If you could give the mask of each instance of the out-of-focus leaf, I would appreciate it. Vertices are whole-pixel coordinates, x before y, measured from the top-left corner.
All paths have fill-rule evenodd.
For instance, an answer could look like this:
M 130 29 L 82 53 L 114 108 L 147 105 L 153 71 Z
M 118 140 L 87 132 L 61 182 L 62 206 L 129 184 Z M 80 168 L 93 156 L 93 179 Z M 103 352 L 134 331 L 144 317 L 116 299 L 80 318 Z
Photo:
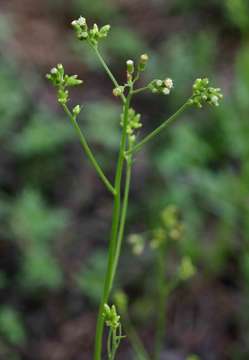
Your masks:
M 67 142 L 73 138 L 74 134 L 73 130 L 71 126 L 68 122 L 62 120 L 58 120 L 53 114 L 45 111 L 34 115 L 32 119 L 22 131 L 14 137 L 13 143 L 12 145 L 14 150 L 18 156 L 23 156 L 27 157 L 47 153 L 52 152 L 56 150 Z
M 103 288 L 103 274 L 105 273 L 107 264 L 107 253 L 102 251 L 97 251 L 88 259 L 87 263 L 76 276 L 76 281 L 79 288 L 86 296 L 90 298 L 93 303 L 98 304 L 99 300 L 100 300 Z
M 14 345 L 21 345 L 25 342 L 26 338 L 25 330 L 23 326 L 22 321 L 17 311 L 12 308 L 13 307 L 7 306 L 1 306 L 0 309 L 0 333 L 3 337 L 7 338 L 8 341 Z

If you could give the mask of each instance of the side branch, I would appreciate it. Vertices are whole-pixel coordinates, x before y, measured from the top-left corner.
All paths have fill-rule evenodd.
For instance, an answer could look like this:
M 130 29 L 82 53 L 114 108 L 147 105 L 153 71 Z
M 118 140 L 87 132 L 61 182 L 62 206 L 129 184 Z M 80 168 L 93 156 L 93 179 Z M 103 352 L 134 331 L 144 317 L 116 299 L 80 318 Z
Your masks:
M 134 153 L 140 150 L 145 144 L 151 140 L 156 136 L 163 130 L 167 127 L 181 114 L 190 106 L 189 101 L 188 99 L 171 117 L 170 117 L 166 120 L 159 126 L 153 131 L 148 135 L 141 141 L 133 147 L 133 149 L 126 152 L 127 155 Z
M 116 88 L 120 86 L 119 85 L 115 77 L 106 63 L 104 59 L 100 53 L 97 46 L 94 46 L 90 44 L 90 45 L 94 50 L 99 60 L 106 72 Z M 126 100 L 124 95 L 122 93 L 121 97 L 123 102 Z
M 105 175 L 103 171 L 99 165 L 92 152 L 76 120 L 76 118 L 71 112 L 67 106 L 66 104 L 62 104 L 62 106 L 65 112 L 68 116 L 70 120 L 78 135 L 81 144 L 89 160 L 95 169 L 99 176 L 102 181 L 108 190 L 114 195 L 115 195 L 115 189 Z

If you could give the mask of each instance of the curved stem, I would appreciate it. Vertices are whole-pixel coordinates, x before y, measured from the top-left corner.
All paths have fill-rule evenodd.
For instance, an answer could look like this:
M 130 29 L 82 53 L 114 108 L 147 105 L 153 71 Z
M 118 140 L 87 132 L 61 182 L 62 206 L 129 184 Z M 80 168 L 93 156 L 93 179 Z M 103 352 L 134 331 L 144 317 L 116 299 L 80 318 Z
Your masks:
M 115 195 L 115 190 L 99 165 L 92 152 L 80 128 L 76 120 L 76 118 L 71 112 L 67 106 L 66 104 L 62 104 L 62 106 L 65 112 L 68 116 L 70 120 L 78 135 L 81 144 L 88 158 L 98 174 L 100 178 L 109 191 L 114 195 Z
M 125 331 L 128 337 L 132 347 L 138 359 L 139 360 L 151 360 L 150 356 L 144 346 L 137 332 L 132 323 L 128 313 L 127 313 L 123 315 L 124 325 Z
M 141 141 L 136 145 L 134 146 L 132 150 L 127 151 L 127 154 L 134 153 L 140 150 L 147 142 L 151 140 L 156 136 L 163 130 L 168 126 L 181 114 L 186 110 L 189 105 L 189 100 L 188 100 L 170 117 L 166 120 L 159 126 L 148 135 Z
M 97 46 L 94 46 L 90 44 L 91 46 L 94 50 L 98 58 L 105 70 L 109 77 L 113 83 L 115 87 L 119 87 L 119 85 L 116 79 L 110 69 L 106 63 L 104 59 L 100 53 Z M 121 97 L 123 101 L 124 103 L 125 101 L 125 97 L 122 93 Z
M 104 304 L 108 302 L 110 291 L 111 291 L 114 278 L 114 274 L 113 269 L 116 250 L 116 245 L 119 223 L 120 218 L 121 188 L 121 183 L 123 170 L 124 156 L 125 149 L 127 137 L 127 132 L 128 114 L 130 103 L 131 97 L 129 93 L 125 102 L 124 111 L 124 121 L 121 141 L 119 154 L 116 172 L 114 189 L 115 189 L 114 205 L 113 210 L 113 216 L 111 234 L 108 253 L 108 260 L 107 269 L 104 282 L 104 287 L 101 302 L 99 308 L 96 331 L 95 344 L 94 360 L 101 360 L 102 348 L 102 340 L 103 334 L 104 322 L 102 314 L 103 312 Z

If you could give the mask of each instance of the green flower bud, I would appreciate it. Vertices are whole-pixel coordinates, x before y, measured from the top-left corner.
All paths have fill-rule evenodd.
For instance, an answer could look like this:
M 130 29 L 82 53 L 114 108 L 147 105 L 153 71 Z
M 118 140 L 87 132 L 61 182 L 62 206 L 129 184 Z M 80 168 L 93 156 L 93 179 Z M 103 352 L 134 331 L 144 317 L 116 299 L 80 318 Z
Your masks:
M 76 117 L 80 114 L 81 110 L 81 109 L 80 105 L 76 105 L 73 109 L 73 113 Z
M 124 87 L 123 86 L 119 86 L 113 89 L 113 94 L 116 98 L 117 97 L 122 95 L 124 91 Z
M 117 313 L 115 305 L 112 305 L 111 308 L 108 304 L 104 304 L 104 306 L 103 317 L 107 327 L 109 327 L 113 329 L 117 329 L 119 327 L 120 323 L 120 317 Z
M 105 25 L 102 27 L 101 28 L 99 33 L 101 38 L 107 37 L 108 34 L 111 28 L 112 27 L 108 24 L 106 25 Z
M 146 67 L 147 63 L 149 59 L 148 55 L 146 54 L 142 54 L 140 57 L 139 65 L 138 66 L 138 70 L 140 71 L 144 71 Z
M 78 79 L 78 75 L 67 76 L 66 74 L 65 79 L 65 86 L 76 86 L 82 84 L 83 82 L 82 80 Z
M 127 60 L 126 64 L 127 66 L 127 73 L 131 75 L 134 73 L 134 64 L 133 60 Z

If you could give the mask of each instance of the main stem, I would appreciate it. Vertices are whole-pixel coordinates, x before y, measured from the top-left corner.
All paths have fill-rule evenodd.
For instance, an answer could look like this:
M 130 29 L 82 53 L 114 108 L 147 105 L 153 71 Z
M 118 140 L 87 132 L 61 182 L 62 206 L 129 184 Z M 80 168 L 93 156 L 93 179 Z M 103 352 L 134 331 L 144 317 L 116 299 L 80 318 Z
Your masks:
M 104 287 L 101 302 L 99 308 L 97 323 L 95 342 L 94 360 L 101 360 L 102 348 L 102 342 L 104 323 L 103 315 L 103 310 L 104 304 L 108 302 L 109 296 L 112 286 L 115 274 L 115 264 L 117 245 L 117 241 L 118 231 L 120 219 L 121 195 L 121 183 L 123 170 L 124 158 L 125 151 L 127 138 L 127 127 L 129 106 L 130 106 L 131 95 L 130 92 L 125 100 L 124 107 L 124 121 L 119 154 L 116 171 L 114 189 L 115 190 L 113 212 L 111 235 L 110 240 L 108 254 L 108 260 L 107 269 L 104 282 Z

